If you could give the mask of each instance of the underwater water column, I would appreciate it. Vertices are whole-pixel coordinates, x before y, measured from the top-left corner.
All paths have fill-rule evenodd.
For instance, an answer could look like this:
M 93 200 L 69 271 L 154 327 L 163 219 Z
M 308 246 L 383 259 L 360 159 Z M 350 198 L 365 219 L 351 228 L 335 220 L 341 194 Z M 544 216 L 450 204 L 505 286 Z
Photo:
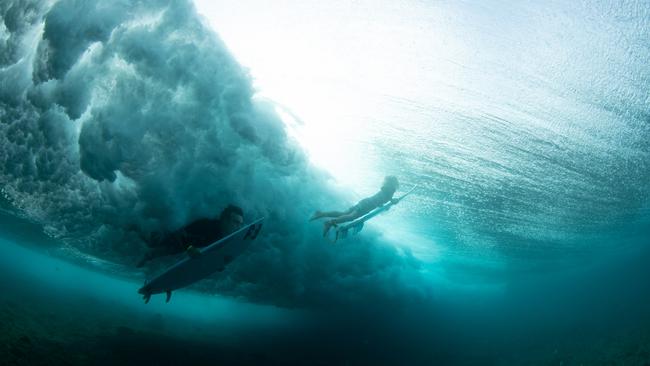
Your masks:
M 307 1 L 258 2 L 127 1 L 123 2 L 61 1 L 4 1 L 0 6 L 0 148 L 2 288 L 2 360 L 12 364 L 164 363 L 321 364 L 644 364 L 649 359 L 648 252 L 650 154 L 648 111 L 650 7 L 646 1 L 480 3 L 396 1 L 319 2 Z M 147 233 L 173 231 L 216 213 L 231 202 L 243 207 L 246 222 L 265 216 L 265 225 L 255 245 L 217 274 L 175 294 L 168 305 L 160 296 L 145 306 L 136 291 L 143 283 L 180 259 L 172 256 L 136 270 L 135 265 L 148 248 L 134 228 Z M 360 233 L 332 245 L 322 238 L 322 224 L 307 221 L 316 209 L 345 209 L 376 192 L 386 174 L 400 178 L 398 195 L 417 185 L 415 192 L 383 215 L 368 221 Z

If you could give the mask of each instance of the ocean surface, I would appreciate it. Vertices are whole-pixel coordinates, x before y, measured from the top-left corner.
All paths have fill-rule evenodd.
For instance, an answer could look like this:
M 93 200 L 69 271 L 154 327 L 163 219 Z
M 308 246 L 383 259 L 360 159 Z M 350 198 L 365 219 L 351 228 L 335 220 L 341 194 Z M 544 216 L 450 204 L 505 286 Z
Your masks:
M 2 0 L 0 10 L 0 365 L 177 365 L 650 365 L 650 1 L 343 1 L 71 0 Z M 183 257 L 161 258 L 140 269 L 134 266 L 147 248 L 134 228 L 146 233 L 173 231 L 203 217 L 213 217 L 230 203 L 242 206 L 246 223 L 265 216 L 265 226 L 254 244 L 221 272 L 173 295 L 170 304 L 160 294 L 145 305 L 137 291 L 143 283 Z M 386 174 L 400 178 L 398 195 L 416 186 L 414 192 L 388 212 L 369 221 L 362 232 L 333 244 L 323 238 L 321 223 L 308 221 L 314 210 L 343 210 L 377 191 Z

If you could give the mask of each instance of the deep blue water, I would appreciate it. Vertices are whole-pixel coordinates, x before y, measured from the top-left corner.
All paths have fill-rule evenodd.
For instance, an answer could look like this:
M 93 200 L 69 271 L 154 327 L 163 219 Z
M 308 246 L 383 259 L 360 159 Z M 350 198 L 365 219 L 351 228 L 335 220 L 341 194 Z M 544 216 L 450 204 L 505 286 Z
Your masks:
M 649 72 L 650 6 L 649 2 L 413 2 L 283 2 L 281 6 L 255 2 L 196 4 L 185 1 L 58 1 L 5 1 L 0 4 L 0 235 L 1 335 L 0 361 L 10 364 L 135 364 L 154 361 L 160 364 L 433 364 L 599 364 L 644 365 L 650 363 L 650 156 Z M 243 206 L 246 221 L 266 216 L 265 228 L 253 247 L 218 274 L 174 295 L 168 305 L 160 295 L 145 306 L 136 292 L 142 282 L 174 262 L 175 258 L 162 259 L 141 270 L 133 267 L 146 248 L 131 226 L 147 231 L 174 230 L 200 217 L 213 216 L 230 202 Z M 343 208 L 374 192 L 386 174 L 398 175 L 403 191 L 418 184 L 412 196 L 368 224 L 361 234 L 333 245 L 322 239 L 319 224 L 307 222 L 313 210 Z

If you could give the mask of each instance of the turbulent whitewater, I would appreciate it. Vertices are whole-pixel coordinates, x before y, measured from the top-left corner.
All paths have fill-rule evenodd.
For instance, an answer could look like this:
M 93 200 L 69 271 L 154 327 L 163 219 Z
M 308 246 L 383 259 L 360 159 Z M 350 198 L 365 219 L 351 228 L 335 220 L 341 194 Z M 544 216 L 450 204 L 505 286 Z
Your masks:
M 404 187 L 419 185 L 417 192 L 342 252 L 334 251 L 319 240 L 319 228 L 305 221 L 316 208 L 345 206 L 380 184 L 365 178 L 363 187 L 349 187 L 346 194 L 321 168 L 315 167 L 278 112 L 278 105 L 257 96 L 251 76 L 191 3 L 184 1 L 3 1 L 0 34 L 0 149 L 2 191 L 11 212 L 40 225 L 73 257 L 87 255 L 129 268 L 145 248 L 129 228 L 136 225 L 148 231 L 176 228 L 234 202 L 244 207 L 248 217 L 268 216 L 270 223 L 261 244 L 234 267 L 233 276 L 206 287 L 257 298 L 291 301 L 319 298 L 343 285 L 350 289 L 368 286 L 383 296 L 396 289 L 419 295 L 429 292 L 422 266 L 438 260 L 438 266 L 525 268 L 607 250 L 645 245 L 644 231 L 650 221 L 650 156 L 648 106 L 649 13 L 643 2 L 630 2 L 616 7 L 601 3 L 507 5 L 496 2 L 487 13 L 481 6 L 441 3 L 400 7 L 382 3 L 367 26 L 372 37 L 363 56 L 393 57 L 401 72 L 388 68 L 385 59 L 377 66 L 389 82 L 372 84 L 361 72 L 350 88 L 337 88 L 339 100 L 359 101 L 352 124 L 364 126 L 354 140 L 366 163 L 356 173 L 370 177 L 397 173 Z M 364 37 L 347 29 L 338 46 L 353 53 Z M 363 2 L 346 8 L 352 21 L 362 22 L 370 4 Z M 322 103 L 336 118 L 347 118 L 334 103 Z M 314 78 L 328 73 L 312 66 Z
M 109 2 L 75 1 L 2 2 L 0 97 L 0 150 L 2 191 L 13 212 L 44 227 L 48 234 L 63 242 L 63 254 L 72 258 L 88 255 L 130 268 L 145 247 L 128 228 L 136 225 L 148 231 L 177 228 L 194 219 L 213 215 L 230 202 L 243 206 L 247 218 L 268 217 L 265 233 L 249 256 L 232 264 L 232 274 L 204 288 L 275 302 L 311 302 L 343 287 L 357 288 L 361 283 L 375 283 L 369 292 L 385 292 L 377 281 L 403 271 L 417 277 L 417 267 L 390 245 L 358 245 L 343 255 L 319 242 L 319 228 L 305 224 L 313 209 L 334 201 L 338 196 L 325 173 L 311 165 L 296 141 L 288 136 L 273 104 L 255 98 L 248 73 L 238 65 L 218 36 L 198 17 L 191 3 L 185 1 Z

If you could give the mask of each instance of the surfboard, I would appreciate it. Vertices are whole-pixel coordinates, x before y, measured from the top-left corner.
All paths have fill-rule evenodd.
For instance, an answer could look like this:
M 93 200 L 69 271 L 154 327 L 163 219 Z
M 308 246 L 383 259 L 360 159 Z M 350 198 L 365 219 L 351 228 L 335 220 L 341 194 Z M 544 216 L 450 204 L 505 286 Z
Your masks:
M 378 215 L 389 210 L 393 206 L 400 202 L 403 199 L 414 191 L 417 186 L 417 184 L 404 194 L 396 199 L 394 203 L 390 201 L 370 212 L 350 222 L 343 225 L 339 225 L 336 229 L 335 234 L 335 239 L 331 242 L 336 242 L 339 238 L 346 239 L 350 230 L 353 234 L 357 234 L 363 229 L 365 222 Z
M 188 286 L 216 272 L 224 269 L 227 264 L 247 249 L 250 244 L 260 232 L 264 218 L 260 218 L 202 249 L 197 250 L 201 253 L 192 257 L 188 256 L 172 266 L 156 277 L 145 282 L 144 286 L 139 289 L 138 293 L 142 294 L 146 304 L 150 299 L 151 295 L 163 293 L 167 294 L 166 303 L 170 300 L 172 291 Z

